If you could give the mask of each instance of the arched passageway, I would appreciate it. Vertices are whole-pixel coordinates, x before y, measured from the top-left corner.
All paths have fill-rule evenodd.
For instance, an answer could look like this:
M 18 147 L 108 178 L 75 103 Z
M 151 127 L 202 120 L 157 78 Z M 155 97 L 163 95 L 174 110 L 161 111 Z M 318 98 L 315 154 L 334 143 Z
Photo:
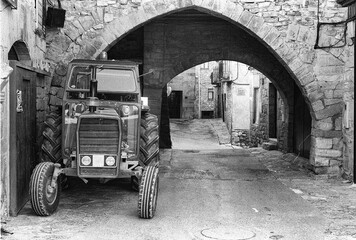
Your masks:
M 285 102 L 286 135 L 283 149 L 291 151 L 293 144 L 293 128 L 295 91 L 300 92 L 313 120 L 311 139 L 311 162 L 317 172 L 325 172 L 333 161 L 338 161 L 343 154 L 336 142 L 343 136 L 339 126 L 342 110 L 341 95 L 336 94 L 337 82 L 330 85 L 325 78 L 331 75 L 336 79 L 341 79 L 344 73 L 337 70 L 343 68 L 342 63 L 334 55 L 313 50 L 315 36 L 313 27 L 303 26 L 291 20 L 280 27 L 267 21 L 268 17 L 252 13 L 243 3 L 228 1 L 224 2 L 206 1 L 171 1 L 146 1 L 119 7 L 115 5 L 110 6 L 111 11 L 105 11 L 109 4 L 83 3 L 73 4 L 67 1 L 68 17 L 76 20 L 67 22 L 61 34 L 49 36 L 47 58 L 59 64 L 52 85 L 59 86 L 65 74 L 65 64 L 73 58 L 95 58 L 104 50 L 109 51 L 111 58 L 140 58 L 143 63 L 142 73 L 155 68 L 155 73 L 144 77 L 144 95 L 148 96 L 152 111 L 160 116 L 163 97 L 162 89 L 168 81 L 181 72 L 193 66 L 207 61 L 223 59 L 238 61 L 252 66 L 267 76 L 274 84 Z M 141 51 L 129 43 L 138 40 Z M 120 49 L 119 57 L 116 57 L 110 49 Z M 54 105 L 59 102 L 54 95 L 51 99 Z M 331 101 L 323 100 L 331 96 Z M 289 20 L 287 12 L 284 17 Z M 90 14 L 81 14 L 86 11 Z M 334 95 L 329 94 L 335 90 Z M 161 132 L 166 132 L 161 127 Z
M 257 38 L 240 26 L 195 9 L 188 9 L 156 19 L 129 34 L 109 49 L 108 56 L 112 59 L 138 59 L 143 62 L 143 73 L 155 68 L 155 73 L 144 77 L 143 94 L 148 96 L 154 113 L 161 116 L 162 125 L 161 126 L 161 145 L 169 146 L 169 128 L 165 125 L 167 121 L 166 96 L 161 91 L 167 83 L 178 74 L 192 67 L 205 62 L 223 59 L 245 63 L 260 71 L 271 80 L 283 99 L 285 116 L 281 125 L 283 132 L 280 136 L 280 149 L 287 151 L 293 151 L 293 121 L 295 93 L 302 97 L 295 82 L 295 78 L 274 54 Z

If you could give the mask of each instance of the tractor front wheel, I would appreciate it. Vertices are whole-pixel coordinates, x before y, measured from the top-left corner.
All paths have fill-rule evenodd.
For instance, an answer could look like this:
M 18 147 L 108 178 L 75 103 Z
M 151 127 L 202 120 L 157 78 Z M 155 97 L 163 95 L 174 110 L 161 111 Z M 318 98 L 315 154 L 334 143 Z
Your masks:
M 52 214 L 57 208 L 59 203 L 60 193 L 60 178 L 57 178 L 57 182 L 56 182 L 55 186 L 51 186 L 52 178 L 54 171 L 54 163 L 50 162 L 42 162 L 36 166 L 31 176 L 30 185 L 30 200 L 32 208 L 37 215 L 42 216 L 48 216 Z
M 153 218 L 156 210 L 157 200 L 158 195 L 159 179 L 158 173 L 159 171 L 158 167 L 154 166 L 147 166 L 144 171 L 141 179 L 141 183 L 139 189 L 138 213 L 138 214 L 140 218 L 149 219 Z

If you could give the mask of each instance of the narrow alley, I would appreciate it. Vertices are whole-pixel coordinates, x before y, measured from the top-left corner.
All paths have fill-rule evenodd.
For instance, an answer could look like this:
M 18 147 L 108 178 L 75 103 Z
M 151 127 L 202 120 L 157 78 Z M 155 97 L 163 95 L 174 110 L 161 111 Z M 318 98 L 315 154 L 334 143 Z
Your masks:
M 227 135 L 219 125 L 219 119 L 171 120 L 171 129 L 173 149 L 161 151 L 160 185 L 156 216 L 150 220 L 139 219 L 136 212 L 137 192 L 130 190 L 130 181 L 114 180 L 104 184 L 91 180 L 87 185 L 79 179 L 70 179 L 70 187 L 62 192 L 62 198 L 57 211 L 50 217 L 39 217 L 34 214 L 28 203 L 16 218 L 11 218 L 5 226 L 6 230 L 12 233 L 1 237 L 5 239 L 157 239 L 278 239 L 292 240 L 311 239 L 344 240 L 356 238 L 356 188 L 350 188 L 350 184 L 319 178 L 293 164 L 292 155 L 284 155 L 277 151 L 267 151 L 259 148 L 245 149 L 219 144 Z

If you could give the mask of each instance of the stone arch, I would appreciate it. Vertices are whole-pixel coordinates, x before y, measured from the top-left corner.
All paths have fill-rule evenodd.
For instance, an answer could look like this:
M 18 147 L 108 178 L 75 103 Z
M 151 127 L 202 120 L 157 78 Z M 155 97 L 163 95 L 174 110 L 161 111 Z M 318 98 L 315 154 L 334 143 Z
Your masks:
M 273 55 L 279 59 L 293 78 L 305 97 L 310 94 L 309 88 L 304 88 L 304 86 L 314 80 L 312 66 L 303 62 L 299 57 L 297 52 L 290 48 L 286 40 L 287 36 L 260 17 L 245 9 L 241 4 L 229 0 L 225 2 L 204 0 L 200 1 L 185 0 L 181 1 L 169 0 L 167 1 L 144 1 L 138 6 L 129 11 L 106 24 L 103 24 L 104 19 L 98 20 L 94 18 L 87 16 L 82 17 L 82 21 L 67 23 L 64 30 L 65 35 L 56 37 L 49 48 L 49 52 L 56 51 L 60 45 L 59 55 L 64 57 L 51 60 L 65 59 L 62 62 L 68 62 L 74 58 L 86 58 L 93 59 L 97 58 L 100 53 L 109 49 L 132 31 L 150 22 L 155 19 L 177 12 L 189 9 L 194 9 L 209 14 L 227 21 L 242 28 L 257 39 L 270 50 Z M 302 38 L 309 43 L 313 42 L 314 38 L 306 29 L 290 33 L 298 35 L 293 38 Z M 310 108 L 313 119 L 315 116 L 310 99 L 307 96 L 305 99 Z M 79 46 L 70 42 L 75 42 L 82 33 Z
M 316 56 L 325 57 L 325 61 L 339 61 L 334 56 L 321 53 L 313 49 L 315 36 L 311 30 L 314 26 L 301 26 L 294 24 L 289 24 L 288 31 L 281 31 L 264 20 L 264 18 L 250 12 L 240 2 L 204 0 L 178 0 L 144 1 L 135 1 L 133 7 L 122 7 L 116 12 L 111 12 L 104 16 L 102 7 L 109 7 L 106 1 L 94 1 L 90 3 L 79 3 L 67 2 L 67 11 L 70 21 L 66 21 L 64 29 L 56 36 L 50 39 L 47 54 L 48 59 L 60 64 L 56 71 L 60 77 L 65 75 L 65 63 L 75 58 L 87 58 L 94 59 L 103 51 L 108 49 L 118 42 L 131 32 L 155 19 L 177 12 L 192 9 L 204 12 L 227 21 L 244 30 L 268 49 L 271 54 L 281 63 L 303 94 L 305 100 L 309 107 L 313 122 L 313 132 L 312 151 L 320 157 L 318 161 L 314 161 L 313 165 L 325 166 L 330 163 L 326 161 L 331 153 L 333 159 L 340 158 L 340 150 L 336 149 L 329 150 L 329 140 L 324 145 L 323 138 L 342 138 L 341 129 L 336 129 L 336 117 L 339 122 L 342 111 L 342 104 L 324 103 L 325 93 L 319 88 L 317 74 L 315 67 Z M 331 135 L 326 132 L 325 124 L 330 125 L 333 131 Z M 84 11 L 76 10 L 80 4 L 87 4 L 86 6 L 82 5 Z M 53 81 L 60 87 L 61 79 Z M 295 48 L 296 41 L 303 47 Z M 101 10 L 93 12 L 93 7 Z M 81 14 L 87 10 L 88 14 Z
M 12 60 L 23 61 L 31 60 L 30 54 L 26 44 L 23 41 L 19 40 L 12 45 L 12 46 L 8 54 L 8 60 Z

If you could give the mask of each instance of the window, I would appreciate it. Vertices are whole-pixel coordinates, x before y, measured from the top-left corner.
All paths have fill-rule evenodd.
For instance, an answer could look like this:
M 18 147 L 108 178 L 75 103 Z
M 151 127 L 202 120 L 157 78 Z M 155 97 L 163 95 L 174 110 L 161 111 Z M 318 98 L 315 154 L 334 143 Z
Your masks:
M 201 114 L 201 118 L 204 119 L 210 119 L 214 118 L 214 111 L 202 111 Z
M 46 1 L 40 0 L 35 0 L 35 5 L 36 17 L 35 22 L 36 20 L 36 26 L 35 33 L 41 37 L 44 37 L 45 33 L 45 26 L 46 8 Z
M 214 93 L 213 88 L 209 88 L 208 91 L 208 100 L 213 100 L 214 98 Z
M 136 90 L 136 80 L 134 76 L 134 72 L 130 70 L 103 68 L 102 68 L 97 69 L 96 79 L 98 83 L 97 88 L 99 93 L 120 92 L 132 92 Z M 90 80 L 93 74 L 92 70 L 86 67 L 76 66 L 72 69 L 69 84 L 69 91 L 76 91 L 83 90 L 83 92 L 89 92 Z

